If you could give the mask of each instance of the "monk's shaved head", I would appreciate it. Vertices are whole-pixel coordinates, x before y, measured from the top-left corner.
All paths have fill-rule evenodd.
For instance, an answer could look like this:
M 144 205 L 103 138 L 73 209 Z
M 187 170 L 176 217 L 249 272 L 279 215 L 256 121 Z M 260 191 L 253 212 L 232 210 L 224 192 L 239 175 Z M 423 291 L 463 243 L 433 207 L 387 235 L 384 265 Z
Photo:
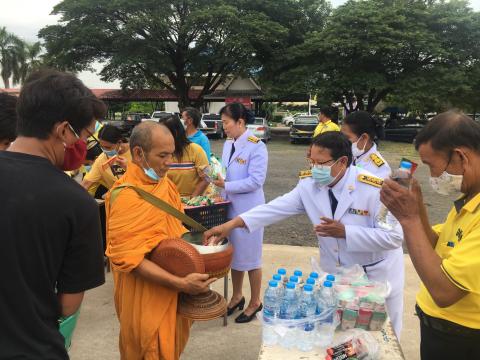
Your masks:
M 145 121 L 136 126 L 133 130 L 130 137 L 130 148 L 133 156 L 133 149 L 136 147 L 140 147 L 147 153 L 151 152 L 154 135 L 172 136 L 169 129 L 164 125 L 154 121 Z

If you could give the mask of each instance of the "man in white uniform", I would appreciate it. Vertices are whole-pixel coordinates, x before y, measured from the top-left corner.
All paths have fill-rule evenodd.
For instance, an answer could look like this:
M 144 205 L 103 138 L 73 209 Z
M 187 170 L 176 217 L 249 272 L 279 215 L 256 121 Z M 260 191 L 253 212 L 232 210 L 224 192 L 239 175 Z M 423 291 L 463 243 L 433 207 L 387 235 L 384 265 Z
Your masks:
M 370 280 L 387 281 L 391 284 L 392 290 L 387 300 L 387 310 L 393 324 L 397 337 L 401 334 L 403 305 L 404 266 L 402 253 L 396 250 L 402 246 L 403 234 L 400 225 L 391 230 L 385 230 L 377 226 L 376 217 L 381 207 L 379 198 L 382 180 L 359 168 L 352 165 L 351 143 L 341 132 L 327 132 L 314 138 L 310 157 L 312 169 L 300 173 L 300 181 L 292 191 L 266 204 L 258 206 L 205 233 L 205 240 L 215 235 L 219 240 L 228 236 L 234 228 L 244 227 L 251 232 L 262 227 L 270 225 L 294 215 L 306 213 L 314 226 L 319 243 L 322 270 L 334 274 L 340 266 L 348 267 L 358 263 L 363 267 Z

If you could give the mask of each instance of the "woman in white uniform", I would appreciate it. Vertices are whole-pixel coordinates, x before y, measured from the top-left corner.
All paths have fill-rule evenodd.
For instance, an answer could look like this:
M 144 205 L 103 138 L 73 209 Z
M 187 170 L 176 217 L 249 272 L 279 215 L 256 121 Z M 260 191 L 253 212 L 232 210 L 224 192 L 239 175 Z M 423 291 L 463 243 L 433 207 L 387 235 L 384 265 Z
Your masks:
M 341 130 L 349 139 L 352 143 L 352 153 L 354 160 L 354 164 L 358 167 L 368 171 L 378 178 L 384 179 L 389 177 L 391 173 L 391 169 L 388 163 L 378 151 L 374 140 L 379 137 L 379 133 L 381 129 L 381 125 L 377 123 L 369 113 L 365 111 L 358 111 L 349 114 L 344 120 Z M 403 248 L 400 247 L 388 253 L 389 262 L 391 266 L 398 270 L 395 281 L 395 287 L 392 287 L 392 292 L 389 297 L 389 313 L 394 323 L 394 327 L 399 339 L 402 326 L 404 275 L 404 269 Z
M 381 129 L 381 125 L 377 123 L 369 113 L 365 111 L 357 111 L 350 114 L 344 119 L 341 130 L 348 138 L 352 143 L 352 153 L 354 160 L 354 165 L 368 171 L 377 177 L 383 179 L 390 177 L 391 169 L 388 163 L 378 151 L 375 141 L 379 134 Z

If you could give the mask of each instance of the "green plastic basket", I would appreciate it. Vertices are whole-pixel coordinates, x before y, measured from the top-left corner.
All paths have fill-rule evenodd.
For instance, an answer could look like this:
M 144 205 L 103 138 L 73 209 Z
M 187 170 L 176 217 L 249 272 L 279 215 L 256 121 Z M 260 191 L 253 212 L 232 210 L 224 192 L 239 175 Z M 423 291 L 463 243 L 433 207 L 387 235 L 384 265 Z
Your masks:
M 68 351 L 70 348 L 74 331 L 77 323 L 79 312 L 78 310 L 76 313 L 68 317 L 59 319 L 59 327 L 60 333 L 64 336 L 65 340 L 65 347 Z

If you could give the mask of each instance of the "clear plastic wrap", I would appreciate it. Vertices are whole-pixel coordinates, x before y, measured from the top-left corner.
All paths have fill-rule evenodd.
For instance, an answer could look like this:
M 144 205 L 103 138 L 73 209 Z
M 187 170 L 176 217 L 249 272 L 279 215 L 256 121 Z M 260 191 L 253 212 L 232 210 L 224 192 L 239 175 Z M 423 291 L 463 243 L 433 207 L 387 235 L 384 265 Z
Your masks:
M 353 329 L 342 334 L 339 340 L 334 342 L 333 346 L 329 347 L 326 351 L 325 360 L 361 359 L 362 360 L 375 360 L 378 358 L 379 350 L 379 345 L 375 338 L 365 330 L 357 329 Z

